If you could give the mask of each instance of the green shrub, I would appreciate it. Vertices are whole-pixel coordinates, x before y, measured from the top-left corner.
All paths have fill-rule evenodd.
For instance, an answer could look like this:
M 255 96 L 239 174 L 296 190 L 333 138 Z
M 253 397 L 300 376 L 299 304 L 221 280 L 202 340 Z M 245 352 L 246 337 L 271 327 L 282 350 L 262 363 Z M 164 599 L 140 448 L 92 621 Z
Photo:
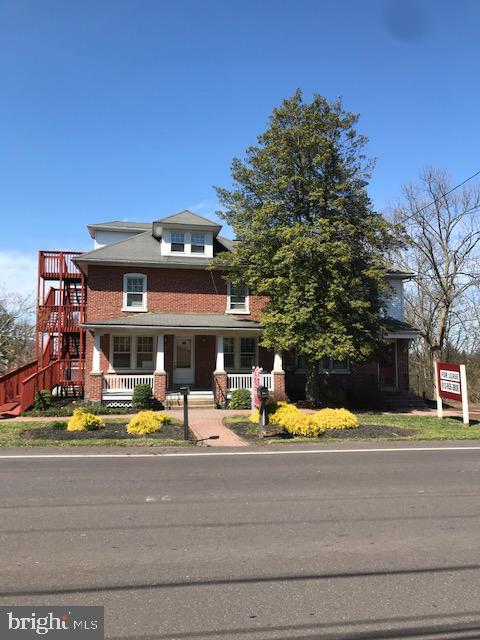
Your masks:
M 170 417 L 166 414 L 156 413 L 150 410 L 141 411 L 130 419 L 127 425 L 127 432 L 131 434 L 140 435 L 146 435 L 160 430 L 164 424 L 170 424 Z
M 250 409 L 252 400 L 251 399 L 251 394 L 250 390 L 246 389 L 235 389 L 231 394 L 228 404 L 228 408 L 233 409 Z
M 139 384 L 134 387 L 132 398 L 132 407 L 135 409 L 150 409 L 153 405 L 153 396 L 152 387 L 147 384 Z
M 82 409 L 75 409 L 72 416 L 68 422 L 67 427 L 67 431 L 86 431 L 93 430 L 105 427 L 104 421 L 99 417 Z
M 35 393 L 34 402 L 34 407 L 38 410 L 47 409 L 51 406 L 52 402 L 52 395 L 51 391 L 45 389 Z
M 77 403 L 71 403 L 66 405 L 60 406 L 53 405 L 45 409 L 31 409 L 23 413 L 24 416 L 39 417 L 64 417 L 71 416 L 76 409 L 80 408 L 96 415 L 123 414 L 133 413 L 131 408 L 108 407 L 95 403 L 86 402 L 81 404 Z

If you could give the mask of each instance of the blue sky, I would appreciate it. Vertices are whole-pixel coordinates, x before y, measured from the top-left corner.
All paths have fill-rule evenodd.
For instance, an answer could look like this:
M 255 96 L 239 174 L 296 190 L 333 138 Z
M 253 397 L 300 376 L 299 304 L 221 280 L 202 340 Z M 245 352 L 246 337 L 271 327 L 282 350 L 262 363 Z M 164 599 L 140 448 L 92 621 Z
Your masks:
M 0 286 L 29 288 L 34 281 L 35 251 L 41 248 L 89 249 L 91 241 L 85 229 L 87 223 L 116 219 L 148 221 L 188 207 L 208 216 L 217 209 L 212 185 L 228 186 L 230 164 L 265 128 L 270 110 L 299 86 L 308 100 L 315 91 L 331 99 L 342 96 L 346 109 L 362 114 L 358 129 L 370 138 L 369 153 L 378 159 L 369 191 L 378 210 L 398 195 L 402 183 L 413 180 L 425 164 L 447 168 L 457 182 L 479 170 L 478 88 L 480 3 L 475 0 L 401 0 L 233 0 L 0 0 L 0 214 L 2 222 L 0 241 Z

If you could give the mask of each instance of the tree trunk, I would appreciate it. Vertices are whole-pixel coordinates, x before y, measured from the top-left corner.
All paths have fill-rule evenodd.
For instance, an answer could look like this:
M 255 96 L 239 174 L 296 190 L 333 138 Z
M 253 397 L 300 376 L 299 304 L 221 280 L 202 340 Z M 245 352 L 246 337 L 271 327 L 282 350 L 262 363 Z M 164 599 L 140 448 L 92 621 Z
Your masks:
M 306 382 L 306 400 L 311 403 L 315 406 L 319 406 L 320 402 L 320 386 L 319 361 L 307 361 Z

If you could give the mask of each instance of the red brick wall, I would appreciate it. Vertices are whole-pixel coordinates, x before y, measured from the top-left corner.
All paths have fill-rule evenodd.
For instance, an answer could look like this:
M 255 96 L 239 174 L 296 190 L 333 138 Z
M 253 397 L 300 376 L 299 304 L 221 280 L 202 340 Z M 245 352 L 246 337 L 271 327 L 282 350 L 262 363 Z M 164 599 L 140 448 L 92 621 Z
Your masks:
M 225 313 L 227 302 L 227 285 L 220 273 L 198 269 L 194 269 L 115 267 L 94 265 L 89 267 L 87 282 L 88 292 L 88 300 L 86 317 L 88 322 L 133 314 L 129 311 L 122 313 L 123 299 L 123 277 L 125 273 L 140 273 L 147 275 L 147 300 L 148 310 L 154 312 L 178 312 Z M 252 317 L 257 317 L 266 303 L 266 298 L 250 296 L 250 310 Z

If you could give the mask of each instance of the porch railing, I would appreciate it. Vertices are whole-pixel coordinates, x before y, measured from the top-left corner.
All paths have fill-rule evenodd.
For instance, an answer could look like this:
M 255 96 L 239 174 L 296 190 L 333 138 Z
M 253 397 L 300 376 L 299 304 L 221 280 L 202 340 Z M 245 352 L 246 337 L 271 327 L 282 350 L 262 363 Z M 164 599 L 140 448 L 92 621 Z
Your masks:
M 135 386 L 141 384 L 145 384 L 150 385 L 153 390 L 154 382 L 154 376 L 146 374 L 105 374 L 103 377 L 103 396 L 116 395 L 120 395 L 130 397 L 133 393 Z
M 228 392 L 240 389 L 245 389 L 252 390 L 252 373 L 227 373 L 227 388 Z M 261 383 L 262 385 L 267 387 L 269 390 L 273 391 L 273 377 L 271 373 L 262 373 L 260 377 Z

